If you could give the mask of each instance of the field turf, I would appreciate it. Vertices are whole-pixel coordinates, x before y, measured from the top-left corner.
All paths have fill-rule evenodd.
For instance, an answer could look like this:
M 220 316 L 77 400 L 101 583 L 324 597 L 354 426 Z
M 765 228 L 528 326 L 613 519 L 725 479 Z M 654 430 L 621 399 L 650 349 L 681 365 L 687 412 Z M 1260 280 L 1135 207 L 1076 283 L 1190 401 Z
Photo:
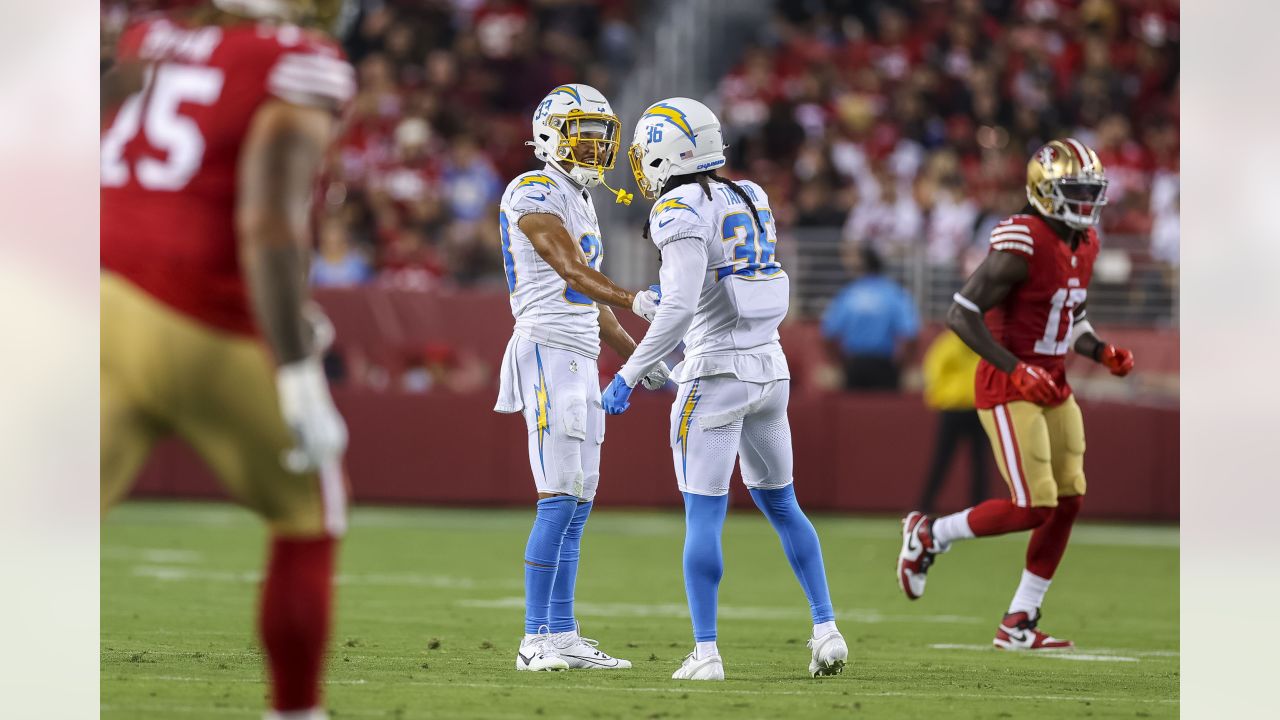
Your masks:
M 681 579 L 682 516 L 677 512 L 595 512 L 587 526 L 578 585 L 578 616 L 586 636 L 598 639 L 602 649 L 635 662 L 633 670 L 516 673 L 513 660 L 522 629 L 522 556 L 532 510 L 356 509 L 341 554 L 337 620 L 326 691 L 332 719 L 359 718 L 818 718 L 1121 718 L 1178 716 L 1178 537 L 1176 528 L 1088 524 L 1079 527 L 1045 604 L 1045 630 L 1077 641 L 1077 651 L 1052 655 L 1011 654 L 990 649 L 990 640 L 1019 578 L 1026 535 L 969 542 L 938 559 L 924 599 L 910 604 L 895 586 L 893 567 L 899 544 L 897 520 L 816 516 L 838 619 L 851 648 L 851 663 L 841 676 L 816 680 L 807 676 L 809 622 L 805 600 L 766 521 L 756 512 L 732 512 L 725 530 L 726 574 L 721 588 L 719 632 L 727 682 L 677 683 L 669 676 L 693 646 Z M 101 717 L 119 720 L 261 717 L 265 687 L 252 626 L 265 533 L 248 512 L 222 504 L 131 503 L 118 508 L 105 521 L 102 534 Z

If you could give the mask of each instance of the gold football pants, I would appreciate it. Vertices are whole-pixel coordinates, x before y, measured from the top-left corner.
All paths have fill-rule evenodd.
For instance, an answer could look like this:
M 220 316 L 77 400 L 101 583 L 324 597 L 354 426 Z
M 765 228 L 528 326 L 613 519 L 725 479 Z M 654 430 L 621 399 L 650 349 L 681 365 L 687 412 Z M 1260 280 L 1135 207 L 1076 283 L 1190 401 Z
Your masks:
M 1056 507 L 1059 497 L 1084 495 L 1086 490 L 1083 462 L 1085 449 L 1085 436 L 1081 411 L 1073 396 L 1054 407 L 1042 407 L 1026 401 L 1016 401 L 977 411 L 991 443 L 999 469 L 1010 490 L 1013 503 L 1024 507 Z
M 103 513 L 127 495 L 157 439 L 173 433 L 182 438 L 203 458 L 235 500 L 262 516 L 275 534 L 290 536 L 341 535 L 345 522 L 345 478 L 339 464 L 318 473 L 294 474 L 283 467 L 280 456 L 294 443 L 279 410 L 272 359 L 260 341 L 211 329 L 174 311 L 117 275 L 104 272 L 101 278 L 100 416 L 101 448 L 101 500 Z

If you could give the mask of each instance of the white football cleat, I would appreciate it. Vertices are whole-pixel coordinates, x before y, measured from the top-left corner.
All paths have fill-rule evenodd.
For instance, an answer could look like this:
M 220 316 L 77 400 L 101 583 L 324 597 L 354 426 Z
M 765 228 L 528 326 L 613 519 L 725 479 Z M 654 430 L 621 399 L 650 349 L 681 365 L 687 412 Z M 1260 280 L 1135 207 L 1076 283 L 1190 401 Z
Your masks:
M 569 669 L 629 669 L 633 664 L 628 660 L 612 657 L 598 649 L 598 641 L 582 637 L 575 631 L 552 634 L 550 642 L 556 653 L 567 662 Z
M 556 650 L 551 643 L 547 627 L 543 626 L 537 635 L 528 635 L 523 639 L 518 651 L 516 663 L 516 669 L 522 671 L 559 671 L 569 669 L 569 664 Z
M 810 674 L 814 677 L 839 675 L 847 662 L 849 652 L 847 644 L 839 632 L 834 630 L 819 638 L 813 638 L 808 641 L 808 645 L 812 650 L 812 657 L 809 667 Z
M 703 680 L 724 681 L 724 670 L 721 656 L 715 655 L 699 660 L 695 658 L 695 653 L 690 653 L 684 660 L 680 668 L 672 675 L 672 679 L 681 680 Z
M 936 542 L 932 536 L 933 519 L 917 511 L 913 511 L 902 520 L 902 532 L 903 542 L 897 564 L 897 578 L 899 586 L 910 600 L 916 600 L 924 594 L 928 570 L 935 561 L 937 555 L 947 551 L 949 547 Z

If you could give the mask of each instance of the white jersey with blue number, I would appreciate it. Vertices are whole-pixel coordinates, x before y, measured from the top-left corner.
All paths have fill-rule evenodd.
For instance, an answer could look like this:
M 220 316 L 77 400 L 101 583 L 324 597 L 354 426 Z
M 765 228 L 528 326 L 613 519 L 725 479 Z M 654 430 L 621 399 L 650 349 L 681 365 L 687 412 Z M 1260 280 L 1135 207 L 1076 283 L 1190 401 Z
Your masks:
M 696 237 L 706 248 L 707 266 L 692 323 L 684 336 L 685 360 L 673 370 L 673 379 L 680 383 L 715 375 L 733 375 L 744 381 L 761 383 L 790 378 L 777 329 L 787 313 L 789 304 L 789 279 L 775 255 L 777 235 L 767 195 L 756 183 L 745 181 L 737 183 L 754 202 L 759 218 L 752 218 L 750 207 L 726 184 L 710 181 L 710 199 L 698 183 L 686 183 L 662 195 L 654 206 L 649 220 L 651 237 L 660 250 L 673 241 Z
M 516 334 L 533 342 L 571 351 L 596 359 L 600 353 L 598 311 L 593 301 L 568 287 L 566 282 L 537 252 L 519 226 L 519 221 L 524 215 L 538 213 L 552 214 L 560 219 L 571 236 L 579 243 L 591 267 L 598 270 L 603 258 L 603 248 L 595 209 L 589 194 L 551 163 L 542 170 L 525 173 L 517 177 L 507 186 L 500 203 L 500 228 L 502 252 Z

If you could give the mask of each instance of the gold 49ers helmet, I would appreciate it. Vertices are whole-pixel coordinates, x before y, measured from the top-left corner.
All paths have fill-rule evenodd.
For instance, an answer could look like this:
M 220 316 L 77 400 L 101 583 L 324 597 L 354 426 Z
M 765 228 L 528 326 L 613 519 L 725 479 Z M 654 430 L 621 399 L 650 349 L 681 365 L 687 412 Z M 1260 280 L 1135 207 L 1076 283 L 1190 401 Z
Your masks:
M 1059 220 L 1076 230 L 1097 226 L 1106 198 L 1107 180 L 1097 154 L 1090 148 L 1074 138 L 1064 138 L 1051 141 L 1035 152 L 1027 166 L 1026 192 L 1029 202 L 1044 216 Z
M 272 18 L 317 27 L 338 37 L 343 36 L 358 12 L 357 3 L 353 0 L 212 0 L 213 5 L 226 12 L 238 15 L 257 18 Z

